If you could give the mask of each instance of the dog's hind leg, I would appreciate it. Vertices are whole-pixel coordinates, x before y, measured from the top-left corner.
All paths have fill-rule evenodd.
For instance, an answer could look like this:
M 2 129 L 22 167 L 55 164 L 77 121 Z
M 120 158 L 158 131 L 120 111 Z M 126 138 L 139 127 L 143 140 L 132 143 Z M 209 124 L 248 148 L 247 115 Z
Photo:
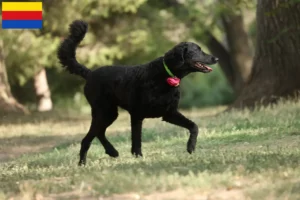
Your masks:
M 178 111 L 174 111 L 169 113 L 164 116 L 163 117 L 163 121 L 165 121 L 175 125 L 183 127 L 189 130 L 190 134 L 190 136 L 187 145 L 187 150 L 190 154 L 193 152 L 194 152 L 197 141 L 198 131 L 198 126 L 192 121 L 188 119 L 179 112 Z
M 105 105 L 106 107 L 107 108 L 103 109 L 97 121 L 99 128 L 98 132 L 97 137 L 103 146 L 105 150 L 105 153 L 112 157 L 118 157 L 119 155 L 118 151 L 114 148 L 114 147 L 107 139 L 105 135 L 106 129 L 117 119 L 118 115 L 118 113 L 117 106 L 109 106 Z
M 104 104 L 103 103 L 103 107 L 105 106 L 105 108 L 98 108 L 97 109 L 93 108 L 92 111 L 92 120 L 89 132 L 87 134 L 83 139 L 81 143 L 80 156 L 79 165 L 85 165 L 86 163 L 86 159 L 87 153 L 90 147 L 92 140 L 96 137 L 99 139 L 105 150 L 106 154 L 110 155 L 112 157 L 118 157 L 118 152 L 107 139 L 105 136 L 105 132 L 107 127 L 111 125 L 118 115 L 117 108 L 117 106 L 109 106 Z
M 85 165 L 86 163 L 86 159 L 87 153 L 90 147 L 92 141 L 95 137 L 97 132 L 98 127 L 97 126 L 96 118 L 93 117 L 90 128 L 86 136 L 82 139 L 81 143 L 81 147 L 79 155 L 80 155 L 79 165 Z

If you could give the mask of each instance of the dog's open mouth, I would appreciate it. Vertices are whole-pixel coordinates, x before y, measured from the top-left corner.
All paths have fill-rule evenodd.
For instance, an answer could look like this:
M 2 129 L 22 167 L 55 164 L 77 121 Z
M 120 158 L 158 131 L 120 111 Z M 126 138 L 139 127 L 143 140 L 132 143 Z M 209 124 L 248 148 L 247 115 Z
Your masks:
M 200 71 L 207 72 L 211 72 L 212 70 L 213 69 L 199 62 L 195 62 L 194 65 L 194 67 Z

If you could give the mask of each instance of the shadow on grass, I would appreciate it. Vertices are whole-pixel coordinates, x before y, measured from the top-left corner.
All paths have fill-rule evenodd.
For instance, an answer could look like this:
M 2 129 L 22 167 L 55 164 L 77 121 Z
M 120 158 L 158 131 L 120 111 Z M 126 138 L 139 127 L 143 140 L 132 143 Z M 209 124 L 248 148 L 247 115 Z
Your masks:
M 76 113 L 59 111 L 55 110 L 56 111 L 40 112 L 32 112 L 32 113 L 28 115 L 12 114 L 1 116 L 0 117 L 1 125 L 9 125 L 18 124 L 31 123 L 52 122 L 73 121 L 71 122 L 81 121 L 86 119 L 90 119 L 90 116 L 85 114 L 79 115 L 81 114 Z
M 162 170 L 166 170 L 171 173 L 187 174 L 191 171 L 195 173 L 202 171 L 221 172 L 228 170 L 234 170 L 240 165 L 249 171 L 258 171 L 261 169 L 283 167 L 295 167 L 300 164 L 300 160 L 298 159 L 300 155 L 280 150 L 272 151 L 265 148 L 259 149 L 254 147 L 258 145 L 263 146 L 271 142 L 277 144 L 277 148 L 286 144 L 278 144 L 281 139 L 286 138 L 285 142 L 298 140 L 300 133 L 294 132 L 283 134 L 273 134 L 269 132 L 265 132 L 260 134 L 245 134 L 223 135 L 208 137 L 203 137 L 199 136 L 196 154 L 190 155 L 185 151 L 174 149 L 175 145 L 185 145 L 187 137 L 183 137 L 184 133 L 179 129 L 170 129 L 170 131 L 163 132 L 156 129 L 145 129 L 143 132 L 143 143 L 154 143 L 152 148 L 160 148 L 156 145 L 161 144 L 161 149 L 166 152 L 170 156 L 163 156 L 159 154 L 156 156 L 150 152 L 144 152 L 154 159 L 150 166 L 148 162 L 123 163 L 119 163 L 111 169 L 117 170 L 132 169 L 138 169 L 142 168 L 147 173 L 158 173 Z M 48 153 L 53 152 L 53 149 L 59 150 L 61 155 L 57 157 L 57 164 L 63 155 L 68 153 L 68 148 L 75 144 L 79 145 L 85 134 L 77 134 L 72 136 L 62 136 L 58 135 L 48 136 L 23 136 L 11 138 L 4 138 L 0 139 L 2 147 L 0 153 L 0 162 L 26 154 L 35 153 Z M 114 136 L 108 136 L 109 139 L 116 148 L 123 143 L 131 144 L 130 132 L 121 132 Z M 93 139 L 93 145 L 102 150 L 104 149 L 97 139 Z M 254 146 L 251 150 L 247 147 L 243 148 L 236 148 L 236 145 L 243 145 L 246 141 L 248 146 Z M 164 141 L 170 141 L 170 138 L 177 138 L 169 142 L 170 148 L 165 148 Z M 44 166 L 49 166 L 54 164 L 45 161 Z M 31 163 L 34 167 L 35 163 L 41 163 L 34 159 Z M 99 159 L 94 156 L 93 159 Z M 106 154 L 105 158 L 109 159 Z M 107 162 L 114 162 L 109 160 Z
M 26 136 L 26 135 L 16 137 L 8 138 L 1 138 L 0 141 L 1 146 L 0 151 L 0 162 L 7 161 L 11 159 L 13 159 L 25 154 L 35 153 L 40 152 L 46 152 L 53 148 L 60 147 L 64 146 L 65 148 L 76 142 L 80 142 L 82 138 L 82 135 L 77 134 L 79 135 L 69 136 L 62 136 L 58 135 L 46 136 L 34 136 L 30 135 Z
M 56 177 L 71 177 L 72 181 L 77 180 L 74 174 L 78 175 L 78 180 L 89 176 L 93 179 L 98 179 L 99 177 L 104 180 L 113 176 L 124 178 L 126 182 L 129 176 L 155 177 L 159 177 L 177 174 L 181 177 L 204 172 L 213 173 L 220 173 L 229 172 L 233 174 L 238 173 L 249 174 L 256 172 L 289 168 L 298 168 L 300 164 L 300 149 L 291 147 L 287 148 L 285 143 L 279 142 L 280 140 L 291 141 L 298 140 L 299 145 L 299 133 L 292 132 L 284 135 L 284 139 L 278 136 L 274 139 L 270 133 L 265 133 L 262 135 L 252 135 L 247 137 L 243 134 L 199 139 L 199 143 L 205 144 L 202 148 L 198 148 L 194 154 L 190 155 L 182 149 L 176 149 L 176 146 L 181 145 L 183 141 L 182 137 L 166 143 L 171 146 L 166 148 L 164 141 L 171 137 L 171 132 L 163 136 L 157 132 L 153 134 L 150 129 L 145 132 L 146 141 L 154 143 L 147 146 L 153 151 L 144 152 L 145 159 L 131 157 L 127 155 L 123 156 L 124 152 L 120 152 L 121 158 L 113 159 L 104 154 L 103 148 L 96 139 L 93 142 L 98 150 L 92 150 L 88 156 L 87 166 L 83 168 L 77 166 L 79 146 L 83 134 L 78 134 L 74 136 L 51 136 L 37 137 L 31 136 L 8 139 L 1 139 L 0 143 L 8 147 L 13 145 L 19 150 L 25 143 L 31 149 L 37 148 L 34 146 L 42 146 L 43 148 L 31 153 L 40 152 L 34 156 L 28 156 L 29 153 L 23 152 L 24 157 L 11 163 L 3 164 L 2 168 L 6 175 L 2 177 L 4 181 L 0 186 L 7 192 L 13 190 L 18 191 L 18 186 L 14 183 L 21 180 L 38 180 Z M 123 135 L 110 137 L 118 150 L 118 144 L 122 145 L 124 151 L 124 144 L 120 144 L 129 141 L 129 134 L 123 133 Z M 258 141 L 262 146 L 267 141 L 271 141 L 277 145 L 275 149 L 261 148 L 256 148 Z M 237 149 L 237 146 L 245 141 L 248 141 L 253 148 Z M 18 171 L 10 174 L 15 166 Z M 155 150 L 160 148 L 164 153 Z M 221 144 L 228 145 L 225 149 Z M 25 165 L 28 170 L 23 170 Z M 111 183 L 114 190 L 115 184 Z M 49 142 L 51 145 L 45 148 Z M 158 147 L 158 144 L 163 146 Z M 239 137 L 243 139 L 236 139 Z
M 195 174 L 202 172 L 222 173 L 226 171 L 230 171 L 239 173 L 239 171 L 243 171 L 249 173 L 256 172 L 260 172 L 261 170 L 274 169 L 278 169 L 287 167 L 290 168 L 298 167 L 300 165 L 299 154 L 294 153 L 278 152 L 257 151 L 255 152 L 242 152 L 237 154 L 230 151 L 216 151 L 214 152 L 209 152 L 203 153 L 199 155 L 190 156 L 186 155 L 186 156 L 181 155 L 176 158 L 178 159 L 169 159 L 167 158 L 164 160 L 159 159 L 154 161 L 149 164 L 145 162 L 140 162 L 132 164 L 121 163 L 111 168 L 111 170 L 118 171 L 130 170 L 131 171 L 138 171 L 142 169 L 144 173 L 150 176 L 157 175 L 163 171 L 169 174 L 173 174 L 188 175 L 191 171 Z

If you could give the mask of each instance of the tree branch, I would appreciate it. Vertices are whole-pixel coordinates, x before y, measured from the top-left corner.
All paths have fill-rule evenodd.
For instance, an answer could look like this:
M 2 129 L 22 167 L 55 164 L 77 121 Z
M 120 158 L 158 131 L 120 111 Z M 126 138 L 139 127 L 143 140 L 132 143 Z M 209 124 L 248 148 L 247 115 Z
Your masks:
M 234 71 L 231 62 L 231 58 L 229 53 L 221 43 L 213 36 L 211 32 L 207 31 L 206 30 L 205 34 L 207 38 L 208 39 L 204 41 L 206 45 L 209 49 L 211 53 L 215 56 L 219 58 L 219 64 L 227 79 L 233 88 L 234 88 L 234 82 L 235 80 L 234 75 Z

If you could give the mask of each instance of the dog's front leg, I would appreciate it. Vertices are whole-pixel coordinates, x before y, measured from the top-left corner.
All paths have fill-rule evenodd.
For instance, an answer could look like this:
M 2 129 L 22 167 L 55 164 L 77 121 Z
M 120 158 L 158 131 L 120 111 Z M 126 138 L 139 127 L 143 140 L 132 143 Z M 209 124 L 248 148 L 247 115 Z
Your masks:
M 189 130 L 190 134 L 190 136 L 187 145 L 187 150 L 190 154 L 193 152 L 194 152 L 197 141 L 198 131 L 198 127 L 195 123 L 188 119 L 184 116 L 178 111 L 177 110 L 169 113 L 168 113 L 164 116 L 163 117 L 163 121 L 165 121 L 178 126 L 183 127 Z
M 142 127 L 143 119 L 134 117 L 135 116 L 131 116 L 131 129 L 132 135 L 131 133 L 132 144 L 131 153 L 137 157 L 141 156 L 142 158 L 142 148 L 141 150 L 142 142 Z

